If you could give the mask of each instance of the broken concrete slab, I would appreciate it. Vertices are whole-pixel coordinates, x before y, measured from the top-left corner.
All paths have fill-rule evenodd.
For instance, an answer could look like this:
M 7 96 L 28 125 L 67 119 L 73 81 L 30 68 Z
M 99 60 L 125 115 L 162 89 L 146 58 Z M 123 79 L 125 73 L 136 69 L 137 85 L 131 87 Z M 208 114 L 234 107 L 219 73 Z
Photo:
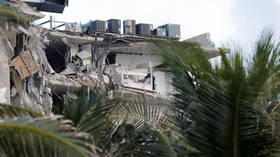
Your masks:
M 58 74 L 65 75 L 70 75 L 77 74 L 77 70 L 76 72 L 73 67 L 67 66 L 67 68 L 62 72 Z
M 50 31 L 47 35 L 48 39 L 51 40 L 63 40 L 61 39 L 65 38 L 71 42 L 75 44 L 81 45 L 86 44 L 92 43 L 96 41 L 98 42 L 102 42 L 103 40 L 104 39 L 95 40 L 95 38 L 94 37 L 83 35 L 85 36 L 77 35 L 69 34 L 62 32 L 54 31 Z
M 207 47 L 201 46 L 201 47 L 206 53 L 207 51 L 207 55 L 210 57 L 208 58 L 213 58 L 219 56 L 220 56 L 220 49 L 219 48 L 211 47 Z
M 31 33 L 23 27 L 19 25 L 18 24 L 17 29 L 23 33 L 28 36 L 31 36 Z
M 211 48 L 215 47 L 215 45 L 213 41 L 212 41 L 210 37 L 210 33 L 204 33 L 193 37 L 186 40 L 185 41 L 198 43 L 199 44 L 204 47 L 213 47 Z
M 76 54 L 79 58 L 83 60 L 84 59 L 88 59 L 92 57 L 91 53 L 87 51 L 84 50 L 84 51 L 79 52 Z
M 160 49 L 154 44 L 150 42 L 125 42 L 121 41 L 113 43 L 110 49 L 110 53 L 128 54 L 136 54 L 149 55 L 153 55 L 155 51 L 156 52 L 160 51 Z
M 54 75 L 48 75 L 46 80 L 53 92 L 62 93 L 67 93 L 67 91 L 78 91 L 82 86 L 79 82 L 72 79 L 68 78 L 67 77 L 63 75 L 56 74 Z
M 39 19 L 41 19 L 45 17 L 45 15 L 40 12 L 35 10 L 25 3 L 21 3 L 23 2 L 19 3 L 13 3 L 12 6 L 17 7 L 21 13 L 25 16 L 30 18 L 33 21 Z
M 42 68 L 42 69 L 48 73 L 54 73 L 54 71 L 50 64 L 49 63 L 47 57 L 46 58 L 45 46 L 43 42 L 45 40 L 45 36 L 42 36 L 41 34 L 42 28 L 38 27 L 31 27 L 27 30 L 21 27 L 18 27 L 19 30 L 23 32 L 28 36 L 30 36 L 29 43 L 28 41 L 27 48 L 31 50 L 33 56 L 36 61 Z
M 20 92 L 21 92 L 25 90 L 25 81 L 21 79 L 19 75 L 14 68 L 13 70 L 12 68 L 11 73 L 11 78 L 15 87 L 19 93 Z
M 92 54 L 89 52 L 84 50 L 82 51 L 77 53 L 76 56 L 81 59 L 82 63 L 83 66 L 87 65 L 91 65 L 92 63 L 91 59 L 92 61 Z
M 38 66 L 33 57 L 30 50 L 27 50 L 12 60 L 10 66 L 15 68 L 19 74 L 22 80 L 38 72 L 39 72 L 39 70 Z

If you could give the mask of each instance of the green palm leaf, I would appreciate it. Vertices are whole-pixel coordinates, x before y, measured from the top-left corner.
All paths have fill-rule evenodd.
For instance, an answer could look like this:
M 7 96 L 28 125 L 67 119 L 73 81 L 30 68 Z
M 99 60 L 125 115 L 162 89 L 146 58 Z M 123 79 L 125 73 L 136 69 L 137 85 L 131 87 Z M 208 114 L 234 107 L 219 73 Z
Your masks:
M 134 126 L 135 129 L 141 131 L 147 129 L 161 130 L 162 125 L 167 122 L 166 118 L 166 114 L 168 110 L 168 107 L 166 106 L 147 104 L 147 103 L 142 101 L 142 102 L 138 100 L 139 101 L 130 101 L 118 107 L 110 116 L 111 121 L 116 125 L 128 124 Z
M 256 55 L 248 64 L 249 69 L 245 63 L 243 57 L 237 53 L 228 57 L 221 49 L 221 66 L 212 67 L 205 54 L 199 47 L 182 48 L 179 46 L 173 46 L 168 43 L 161 45 L 167 53 L 161 54 L 164 61 L 160 68 L 170 73 L 174 86 L 176 90 L 175 95 L 174 110 L 177 114 L 173 117 L 176 122 L 174 124 L 181 135 L 179 144 L 174 144 L 174 148 L 180 156 L 184 156 L 188 151 L 193 150 L 191 156 L 201 156 L 214 157 L 218 156 L 233 157 L 244 157 L 248 156 L 265 157 L 269 157 L 275 155 L 280 152 L 279 145 L 279 135 L 272 134 L 272 128 L 271 121 L 267 116 L 267 106 L 269 106 L 271 101 L 275 99 L 280 92 L 279 87 L 279 44 L 272 41 L 272 33 L 264 33 L 256 47 Z
M 121 100 L 117 99 L 110 100 L 108 99 L 103 100 L 103 101 L 92 104 L 91 108 L 84 114 L 82 118 L 77 125 L 77 127 L 81 130 L 89 133 L 92 135 L 96 145 L 103 148 L 102 143 L 103 145 L 104 141 L 109 141 L 108 139 L 110 135 L 108 131 L 112 128 L 113 124 L 111 123 L 109 119 L 109 115 L 113 112 L 116 107 L 117 106 L 121 104 Z
M 96 106 L 94 105 L 102 103 L 108 99 L 110 91 L 111 92 L 114 88 L 115 90 L 115 86 L 111 84 L 107 85 L 105 85 L 105 89 L 100 88 L 99 86 L 103 86 L 102 85 L 101 81 L 96 87 L 89 87 L 83 86 L 77 93 L 77 98 L 68 98 L 65 103 L 66 104 L 61 104 L 59 107 L 54 109 L 53 112 L 56 114 L 62 115 L 67 119 L 69 119 L 73 121 L 75 126 L 76 125 L 77 125 L 83 117 L 91 108 L 95 108 Z
M 164 156 L 175 157 L 176 155 L 172 147 L 168 137 L 164 133 L 168 127 L 165 127 L 171 124 L 167 118 L 167 115 L 169 110 L 168 106 L 152 104 L 147 103 L 144 98 L 139 98 L 135 100 L 131 100 L 121 105 L 115 110 L 110 115 L 110 119 L 113 124 L 113 129 L 111 137 L 114 138 L 115 134 L 122 136 L 121 140 L 127 141 L 121 144 L 115 152 L 118 156 L 128 155 L 128 154 L 136 156 Z M 132 139 L 126 136 L 132 132 L 134 130 L 135 134 Z M 124 125 L 134 129 L 132 130 L 123 130 Z
M 77 131 L 72 125 L 69 121 L 64 120 L 60 120 L 59 117 L 54 117 L 50 118 L 41 118 L 37 119 L 23 118 L 19 118 L 8 120 L 0 120 L 0 151 L 7 156 L 19 157 L 42 156 L 40 157 L 47 156 L 65 156 L 65 157 L 69 156 L 81 157 L 94 156 L 94 147 L 87 142 L 88 138 L 87 134 Z
M 142 99 L 124 101 L 121 99 L 114 98 L 116 99 L 107 100 L 102 103 L 93 104 L 92 107 L 85 115 L 79 123 L 78 126 L 81 130 L 91 133 L 94 139 L 96 145 L 104 149 L 104 153 L 114 154 L 114 156 L 127 156 L 131 155 L 138 156 L 155 156 L 161 154 L 169 154 L 173 148 L 167 149 L 160 149 L 164 146 L 169 146 L 166 140 L 160 136 L 159 131 L 163 131 L 165 125 L 167 125 L 168 121 L 166 118 L 166 114 L 168 110 L 168 106 L 153 105 L 147 104 L 147 102 Z M 169 149 L 169 152 L 165 151 Z
M 31 117 L 35 118 L 37 117 L 41 117 L 44 116 L 40 113 L 38 113 L 32 110 L 28 109 L 25 108 L 17 105 L 5 104 L 1 104 L 0 102 L 0 117 L 4 118 L 7 119 L 5 118 L 20 117 Z
M 174 151 L 172 145 L 171 147 L 170 139 L 164 135 L 164 134 L 154 130 L 146 129 L 146 130 L 142 132 L 137 134 L 130 139 L 120 144 L 117 150 L 113 152 L 113 155 L 117 157 L 130 156 L 138 157 L 142 157 L 146 156 L 155 157 L 161 156 L 162 157 L 176 157 L 176 153 Z M 129 132 L 126 133 L 129 134 Z

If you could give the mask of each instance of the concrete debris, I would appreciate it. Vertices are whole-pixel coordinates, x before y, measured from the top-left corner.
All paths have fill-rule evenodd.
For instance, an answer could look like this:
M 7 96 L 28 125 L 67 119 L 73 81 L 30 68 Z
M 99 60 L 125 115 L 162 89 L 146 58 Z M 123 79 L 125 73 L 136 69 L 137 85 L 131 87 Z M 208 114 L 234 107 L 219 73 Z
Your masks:
M 67 32 L 50 31 L 47 35 L 50 40 L 61 39 L 65 38 L 71 42 L 72 43 L 80 45 L 88 44 L 92 43 L 96 41 L 94 37 L 82 35 L 80 35 L 77 33 L 73 33 L 71 34 Z M 104 40 L 102 38 L 98 38 L 98 41 L 101 42 Z
M 3 103 L 8 103 L 9 101 L 9 99 L 6 95 L 6 94 L 8 90 L 8 88 L 6 87 L 2 88 L 0 88 L 0 102 Z
M 162 58 L 156 54 L 161 50 L 153 43 L 141 40 L 125 39 L 115 39 L 112 43 L 109 54 L 106 59 L 106 63 L 108 66 L 105 72 L 116 82 L 120 85 L 123 89 L 135 92 L 143 93 L 154 97 L 166 99 L 170 99 L 170 93 L 174 93 L 171 80 L 168 78 L 168 74 L 164 72 L 158 71 L 153 71 L 153 67 L 162 64 Z M 205 51 L 210 58 L 212 58 L 220 55 L 219 50 L 210 39 L 210 34 L 207 33 L 186 41 L 189 42 L 197 42 L 201 48 Z
M 30 37 L 27 47 L 28 48 L 31 50 L 32 54 L 35 59 L 38 64 L 39 62 L 40 69 L 47 72 L 48 73 L 54 73 L 54 71 L 49 62 L 46 55 L 45 49 L 46 47 L 44 42 L 47 40 L 47 37 L 41 34 L 43 34 L 44 33 L 42 28 L 40 27 L 29 27 L 29 28 L 25 34 Z
M 23 92 L 25 89 L 25 80 L 22 80 L 19 75 L 16 71 L 15 69 L 11 69 L 11 78 L 13 81 L 14 86 L 17 90 L 19 92 Z
M 138 54 L 153 55 L 153 53 L 159 51 L 159 47 L 158 49 L 153 43 L 147 42 L 131 42 L 127 43 L 127 41 L 123 41 L 119 40 L 119 41 L 114 43 L 111 48 L 111 53 L 134 54 Z
M 76 70 L 73 69 L 73 67 L 69 67 L 69 66 L 62 72 L 58 74 L 65 75 L 75 75 L 77 73 Z
M 29 30 L 27 30 L 23 27 L 19 25 L 18 25 L 17 29 L 28 36 L 32 36 L 32 34 L 27 31 Z
M 80 59 L 85 60 L 83 59 L 88 59 L 92 57 L 91 53 L 88 53 L 90 52 L 83 50 L 85 51 L 78 52 L 77 55 Z
M 27 50 L 12 60 L 10 66 L 15 68 L 19 74 L 22 80 L 40 71 L 32 55 L 30 50 Z
M 75 55 L 82 61 L 82 65 L 91 65 L 92 63 L 91 62 L 92 56 L 90 52 L 84 50 L 84 51 L 79 52 Z
M 214 48 L 215 46 L 215 45 L 213 41 L 212 41 L 210 37 L 210 33 L 205 33 L 201 34 L 197 36 L 195 36 L 184 41 L 195 42 L 201 45 L 201 46 L 211 48 L 209 47 Z
M 209 58 L 213 58 L 216 57 L 220 55 L 220 52 L 219 48 L 213 47 L 207 47 L 201 46 L 202 49 L 207 52 L 207 53 L 209 57 Z
M 84 74 L 76 72 L 76 74 L 74 75 L 66 75 L 58 74 L 46 76 L 48 77 L 48 84 L 50 84 L 52 91 L 56 93 L 61 93 L 66 94 L 70 91 L 75 93 L 75 92 L 79 91 L 82 87 L 83 86 L 93 86 L 91 87 L 98 86 L 104 88 L 104 86 L 99 80 L 97 76 L 98 75 L 93 73 L 89 74 Z M 105 78 L 107 77 L 105 76 L 104 76 Z M 104 82 L 107 83 L 109 82 Z
M 54 95 L 61 94 L 67 95 L 68 91 L 74 93 L 84 86 L 98 86 L 105 88 L 99 80 L 95 71 L 95 67 L 91 64 L 92 52 L 91 46 L 84 48 L 83 45 L 89 45 L 96 44 L 102 42 L 101 38 L 96 38 L 72 32 L 62 32 L 44 29 L 39 26 L 28 26 L 10 23 L 6 23 L 0 30 L 0 99 L 0 103 L 11 103 L 27 107 L 47 115 L 51 114 L 51 112 L 54 102 Z M 23 18 L 35 20 L 34 19 L 42 18 L 41 13 L 35 11 L 22 2 L 15 3 L 6 1 L 8 4 L 19 8 Z M 76 63 L 75 57 L 80 59 Z
M 129 36 L 113 36 L 110 34 L 97 34 L 90 36 L 84 34 L 70 28 L 66 31 L 62 31 L 50 30 L 37 26 L 6 23 L 4 28 L 0 28 L 0 103 L 11 103 L 28 107 L 47 115 L 51 114 L 53 106 L 60 105 L 65 102 L 67 98 L 76 98 L 76 94 L 84 87 L 97 87 L 104 90 L 107 84 L 112 81 L 126 91 L 143 93 L 152 97 L 156 97 L 161 99 L 170 99 L 169 94 L 174 92 L 167 74 L 165 72 L 153 71 L 153 67 L 162 64 L 161 57 L 153 53 L 161 50 L 152 43 L 146 41 L 151 39 Z M 206 34 L 187 40 L 198 42 L 201 46 L 208 53 L 210 58 L 218 55 L 219 50 L 215 48 L 210 39 L 210 35 Z M 35 11 L 22 2 L 17 3 L 11 3 L 23 12 L 23 17 L 30 18 L 34 20 L 42 17 L 41 13 Z
M 29 18 L 33 21 L 39 19 L 41 19 L 45 17 L 45 15 L 40 12 L 37 11 L 32 8 L 25 3 L 14 3 L 13 6 L 17 7 L 23 15 Z

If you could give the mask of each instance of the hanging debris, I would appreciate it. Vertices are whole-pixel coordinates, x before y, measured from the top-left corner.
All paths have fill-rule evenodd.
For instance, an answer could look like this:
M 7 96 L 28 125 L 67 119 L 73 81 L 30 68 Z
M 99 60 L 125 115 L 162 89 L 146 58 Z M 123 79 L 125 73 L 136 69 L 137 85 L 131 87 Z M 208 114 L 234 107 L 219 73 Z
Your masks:
M 0 33 L 0 103 L 11 103 L 27 107 L 45 114 L 49 115 L 52 109 L 55 94 L 60 95 L 67 95 L 73 89 L 72 93 L 84 86 L 97 86 L 104 87 L 99 82 L 95 69 L 92 64 L 92 53 L 91 48 L 88 49 L 82 45 L 90 45 L 102 42 L 102 40 L 72 32 L 68 33 L 44 29 L 42 27 L 29 25 L 30 22 L 43 17 L 41 13 L 35 11 L 23 2 L 13 2 L 7 1 L 0 1 L 0 14 L 6 18 L 1 18 Z M 80 65 L 74 62 L 75 57 L 80 60 Z
M 104 90 L 107 84 L 113 82 L 121 86 L 121 89 L 125 90 L 124 94 L 132 92 L 139 92 L 154 98 L 169 99 L 168 94 L 173 92 L 173 89 L 166 73 L 157 71 L 153 71 L 153 67 L 161 64 L 162 62 L 159 56 L 153 52 L 161 50 L 150 42 L 151 38 L 136 36 L 115 34 L 103 32 L 90 35 L 69 28 L 68 31 L 51 30 L 43 28 L 39 26 L 30 25 L 31 21 L 45 17 L 40 13 L 31 8 L 23 2 L 11 2 L 8 0 L 0 0 L 0 88 L 0 103 L 11 103 L 28 107 L 47 115 L 51 113 L 53 107 L 64 103 L 68 97 L 74 98 L 76 93 L 84 87 L 97 87 Z M 210 39 L 210 35 L 206 34 L 196 38 L 192 38 L 192 42 L 198 42 L 203 49 L 208 53 L 209 58 L 214 57 L 219 55 L 218 50 L 213 44 Z M 169 41 L 165 38 L 160 40 Z
M 12 60 L 10 66 L 15 68 L 16 70 L 19 74 L 22 80 L 40 71 L 32 55 L 30 50 L 27 50 Z

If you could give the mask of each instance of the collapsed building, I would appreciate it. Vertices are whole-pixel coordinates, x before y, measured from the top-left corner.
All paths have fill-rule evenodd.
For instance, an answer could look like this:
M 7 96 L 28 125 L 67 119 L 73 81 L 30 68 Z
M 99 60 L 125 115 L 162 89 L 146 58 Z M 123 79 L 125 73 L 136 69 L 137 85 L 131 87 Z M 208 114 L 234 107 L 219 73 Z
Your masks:
M 157 71 L 152 68 L 162 63 L 160 56 L 153 53 L 155 51 L 160 51 L 151 42 L 147 42 L 152 38 L 129 36 L 123 36 L 111 34 L 96 34 L 92 36 L 87 35 L 81 32 L 50 30 L 40 26 L 32 25 L 31 22 L 45 16 L 22 2 L 13 2 L 6 0 L 0 0 L 0 12 L 9 14 L 1 14 L 0 46 L 0 103 L 10 103 L 28 107 L 41 112 L 47 115 L 51 113 L 53 106 L 60 105 L 67 97 L 72 95 L 84 86 L 104 88 L 111 81 L 120 86 L 120 90 L 125 93 L 141 93 L 155 99 L 169 99 L 173 89 L 166 73 Z M 206 35 L 207 38 L 203 38 L 202 43 L 194 37 L 190 40 L 200 43 L 209 55 L 209 58 L 219 56 L 218 49 L 211 43 L 210 36 Z
M 37 103 L 41 105 L 36 105 L 37 109 L 45 111 L 51 102 L 51 99 L 49 95 L 49 88 L 45 84 L 44 73 L 41 72 L 48 66 L 43 67 L 43 64 L 48 64 L 45 57 L 43 59 L 42 46 L 38 34 L 33 28 L 27 29 L 21 26 L 28 25 L 29 22 L 44 17 L 42 13 L 36 12 L 24 3 L 17 2 L 17 3 L 6 1 L 1 2 L 0 10 L 1 14 L 1 23 L 0 46 L 1 50 L 0 65 L 0 102 L 6 103 L 25 104 L 30 104 Z M 38 88 L 33 88 L 34 85 Z
M 118 78 L 121 85 L 125 90 L 141 93 L 155 97 L 166 99 L 170 99 L 171 93 L 174 93 L 171 80 L 169 78 L 167 73 L 162 71 L 156 70 L 153 68 L 163 63 L 161 56 L 157 55 L 160 50 L 156 45 L 148 40 L 142 39 L 137 39 L 123 38 L 121 39 L 117 39 L 111 44 L 110 52 L 105 61 L 108 66 L 109 72 L 110 73 L 116 72 L 113 78 Z M 187 41 L 200 43 L 202 41 L 212 44 L 205 44 L 201 45 L 202 49 L 204 49 L 210 59 L 219 56 L 219 49 L 214 46 L 209 34 L 208 38 L 203 38 L 203 40 L 197 40 L 195 41 L 191 39 Z
M 96 86 L 102 76 L 98 75 L 92 66 L 92 62 L 91 45 L 98 45 L 103 43 L 103 38 L 96 38 L 76 33 L 66 32 L 61 32 L 45 29 L 39 26 L 30 25 L 31 22 L 45 16 L 31 8 L 23 2 L 19 2 L 1 1 L 0 11 L 2 16 L 1 23 L 0 46 L 1 50 L 0 65 L 0 103 L 10 103 L 29 107 L 46 114 L 50 114 L 54 103 L 55 98 L 59 97 L 70 91 L 74 91 L 84 86 Z M 108 82 L 107 76 L 107 79 L 101 78 Z M 6 16 L 4 13 L 8 13 Z

